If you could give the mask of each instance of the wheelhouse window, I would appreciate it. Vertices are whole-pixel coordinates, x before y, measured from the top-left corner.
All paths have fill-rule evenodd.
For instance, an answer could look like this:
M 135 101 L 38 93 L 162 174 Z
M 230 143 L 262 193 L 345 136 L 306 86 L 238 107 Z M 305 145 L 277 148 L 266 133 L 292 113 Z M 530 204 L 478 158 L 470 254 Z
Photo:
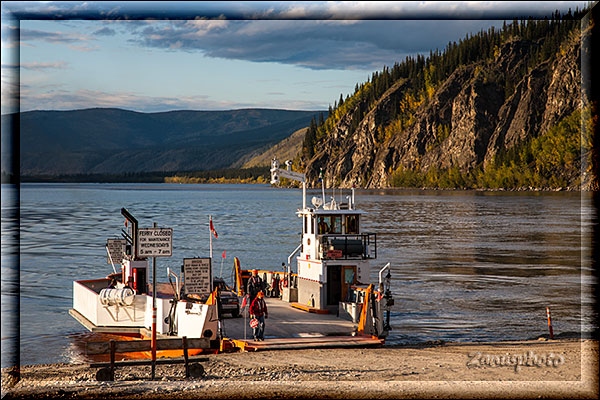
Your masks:
M 331 226 L 330 233 L 337 234 L 341 234 L 342 232 L 342 216 L 338 215 L 334 215 L 336 216 L 331 216 L 332 225 Z
M 330 217 L 328 216 L 319 216 L 317 219 L 318 230 L 318 234 L 320 234 L 320 235 L 329 233 L 330 225 Z
M 346 234 L 358 234 L 359 232 L 359 224 L 358 215 L 347 215 L 345 216 L 346 220 L 345 222 L 346 228 Z
M 342 234 L 342 216 L 338 215 L 322 215 L 317 217 L 318 234 Z

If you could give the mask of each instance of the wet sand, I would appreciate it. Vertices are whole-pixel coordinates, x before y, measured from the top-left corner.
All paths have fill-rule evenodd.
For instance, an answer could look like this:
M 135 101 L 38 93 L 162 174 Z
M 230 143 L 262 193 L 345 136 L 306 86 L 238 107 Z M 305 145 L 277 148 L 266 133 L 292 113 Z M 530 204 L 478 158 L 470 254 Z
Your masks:
M 156 381 L 150 381 L 150 367 L 133 367 L 117 368 L 115 382 L 98 382 L 95 378 L 96 369 L 90 369 L 88 364 L 54 364 L 21 366 L 21 381 L 12 386 L 6 370 L 2 371 L 2 398 L 129 398 L 133 399 L 232 398 L 483 398 L 598 398 L 598 342 L 594 340 L 564 339 L 558 340 L 540 340 L 475 344 L 455 343 L 432 343 L 416 346 L 387 346 L 365 349 L 318 349 L 245 352 L 211 355 L 208 362 L 204 363 L 205 375 L 197 379 L 185 379 L 183 365 L 157 366 Z

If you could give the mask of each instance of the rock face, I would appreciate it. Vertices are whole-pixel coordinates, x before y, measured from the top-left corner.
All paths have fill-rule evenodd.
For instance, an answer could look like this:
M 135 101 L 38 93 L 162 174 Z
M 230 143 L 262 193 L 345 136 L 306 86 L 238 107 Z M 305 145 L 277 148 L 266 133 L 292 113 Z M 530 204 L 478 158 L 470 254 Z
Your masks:
M 504 43 L 493 60 L 465 65 L 454 71 L 438 89 L 417 110 L 412 124 L 389 140 L 382 142 L 377 140 L 378 130 L 390 124 L 391 107 L 402 98 L 411 83 L 405 80 L 398 81 L 384 94 L 351 134 L 350 127 L 354 112 L 358 112 L 361 103 L 343 116 L 312 159 L 308 161 L 306 169 L 309 185 L 316 185 L 322 167 L 326 185 L 330 186 L 379 188 L 389 186 L 389 173 L 400 167 L 426 173 L 431 168 L 445 169 L 457 168 L 464 173 L 479 165 L 487 166 L 499 151 L 509 149 L 526 139 L 542 135 L 581 106 L 580 36 L 572 35 L 563 45 L 560 52 L 548 61 L 539 63 L 525 73 L 524 77 L 514 84 L 514 90 L 507 90 L 507 82 L 525 68 L 538 43 L 515 39 Z

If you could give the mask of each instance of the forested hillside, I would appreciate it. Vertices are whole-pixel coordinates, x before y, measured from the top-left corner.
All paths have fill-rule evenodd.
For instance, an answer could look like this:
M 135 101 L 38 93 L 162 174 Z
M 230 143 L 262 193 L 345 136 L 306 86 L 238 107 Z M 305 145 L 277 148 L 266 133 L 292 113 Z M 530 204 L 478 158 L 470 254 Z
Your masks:
M 582 158 L 586 160 L 591 147 L 592 108 L 581 88 L 581 56 L 583 39 L 590 33 L 580 31 L 580 15 L 555 15 L 548 20 L 513 21 L 498 29 L 491 28 L 450 44 L 442 51 L 433 51 L 427 56 L 417 55 L 373 73 L 368 81 L 357 85 L 353 93 L 336 101 L 330 108 L 327 120 L 313 119 L 304 139 L 302 153 L 295 160 L 296 169 L 305 169 L 310 184 L 316 185 L 322 168 L 327 185 L 374 187 L 399 186 L 481 188 L 577 188 L 591 185 L 588 170 L 581 174 Z

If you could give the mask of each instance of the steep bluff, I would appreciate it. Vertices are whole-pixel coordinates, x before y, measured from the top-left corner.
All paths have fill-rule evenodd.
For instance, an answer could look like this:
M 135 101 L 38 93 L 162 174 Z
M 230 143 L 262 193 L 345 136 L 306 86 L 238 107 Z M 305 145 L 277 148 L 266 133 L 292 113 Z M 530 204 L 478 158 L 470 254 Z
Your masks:
M 388 186 L 391 173 L 400 169 L 427 173 L 430 169 L 446 170 L 453 168 L 466 173 L 477 167 L 487 168 L 497 155 L 531 139 L 542 135 L 581 107 L 581 38 L 578 31 L 569 34 L 555 55 L 532 65 L 532 56 L 542 44 L 542 40 L 532 41 L 513 37 L 500 45 L 492 58 L 460 66 L 417 107 L 408 123 L 399 131 L 389 137 L 382 137 L 381 133 L 392 121 L 393 109 L 403 99 L 413 83 L 406 79 L 400 79 L 385 92 L 362 118 L 355 129 L 351 129 L 351 122 L 366 104 L 360 102 L 341 117 L 327 137 L 320 143 L 313 158 L 307 161 L 305 169 L 310 186 L 316 185 L 322 168 L 326 185 L 330 186 L 379 188 Z M 523 77 L 517 82 L 512 82 L 517 75 Z

